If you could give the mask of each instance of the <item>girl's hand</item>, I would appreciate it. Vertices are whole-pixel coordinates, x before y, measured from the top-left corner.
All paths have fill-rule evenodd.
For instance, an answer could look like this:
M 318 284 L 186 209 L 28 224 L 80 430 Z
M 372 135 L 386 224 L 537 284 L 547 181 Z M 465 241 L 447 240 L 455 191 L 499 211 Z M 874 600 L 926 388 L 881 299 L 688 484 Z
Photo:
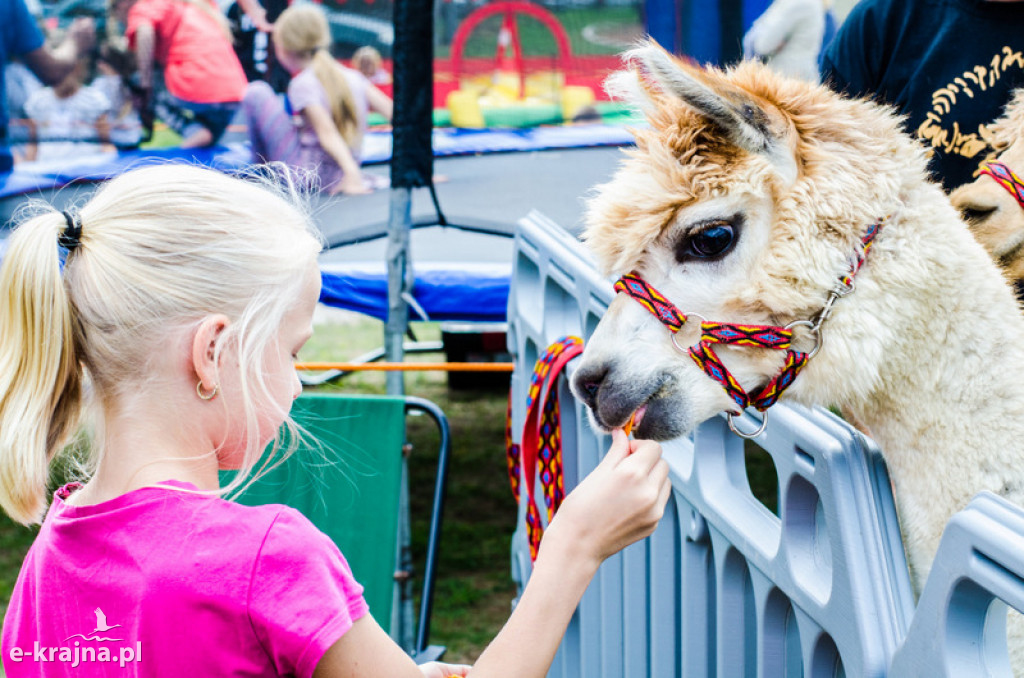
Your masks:
M 591 557 L 595 566 L 610 556 L 632 543 L 648 536 L 653 532 L 663 514 L 671 489 L 668 477 L 668 465 L 661 457 L 661 446 L 656 442 L 644 440 L 630 440 L 622 430 L 613 430 L 611 448 L 602 461 L 566 498 L 544 536 L 540 550 L 561 544 L 579 556 Z
M 341 180 L 330 192 L 331 195 L 342 193 L 346 195 L 353 195 L 368 194 L 373 192 L 373 190 L 364 179 L 361 173 L 350 174 L 346 173 Z
M 467 676 L 471 667 L 467 665 L 456 665 L 444 664 L 436 662 L 430 662 L 430 663 L 419 665 L 420 670 L 423 672 L 424 678 L 449 678 L 453 676 L 460 678 Z
M 273 33 L 273 24 L 267 21 L 265 8 L 260 7 L 255 13 L 250 15 L 255 28 L 259 31 L 266 33 Z
M 79 57 L 88 54 L 95 44 L 96 38 L 95 22 L 92 18 L 80 16 L 74 19 L 67 31 L 67 37 L 75 43 Z

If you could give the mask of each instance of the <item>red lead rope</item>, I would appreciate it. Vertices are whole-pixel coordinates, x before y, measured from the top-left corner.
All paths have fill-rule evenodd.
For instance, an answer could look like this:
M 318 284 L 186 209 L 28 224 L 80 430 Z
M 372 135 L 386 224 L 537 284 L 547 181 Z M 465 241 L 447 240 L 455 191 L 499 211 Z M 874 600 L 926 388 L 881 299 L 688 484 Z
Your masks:
M 799 321 L 788 326 L 748 325 L 712 322 L 701 319 L 701 337 L 699 342 L 688 350 L 689 355 L 706 374 L 720 384 L 740 408 L 753 407 L 762 412 L 775 403 L 783 391 L 790 386 L 813 353 L 797 351 L 791 347 L 792 335 L 791 327 L 798 324 L 808 326 L 815 335 L 829 314 L 835 300 L 852 290 L 853 277 L 859 271 L 884 219 L 869 227 L 862 239 L 862 245 L 848 274 L 840 278 L 840 287 L 833 291 L 823 310 L 814 321 Z M 763 387 L 753 394 L 748 394 L 724 365 L 713 349 L 713 344 L 723 344 L 785 350 L 786 356 L 782 369 Z M 688 316 L 637 274 L 626 274 L 615 283 L 614 289 L 631 297 L 647 309 L 675 335 L 686 323 Z
M 583 339 L 573 336 L 566 336 L 552 344 L 536 363 L 527 398 L 527 411 L 520 445 L 514 444 L 511 433 L 511 393 L 507 415 L 506 438 L 508 468 L 514 496 L 518 502 L 522 488 L 526 491 L 526 530 L 532 559 L 536 559 L 544 528 L 535 499 L 535 478 L 540 478 L 548 523 L 552 520 L 564 497 L 561 438 L 560 410 L 557 395 L 557 379 L 566 365 L 583 351 Z M 521 478 L 526 488 L 519 487 Z
M 1024 208 L 1024 183 L 1009 167 L 1002 163 L 996 162 L 984 163 L 978 173 L 988 175 L 996 181 L 1015 197 L 1019 204 Z

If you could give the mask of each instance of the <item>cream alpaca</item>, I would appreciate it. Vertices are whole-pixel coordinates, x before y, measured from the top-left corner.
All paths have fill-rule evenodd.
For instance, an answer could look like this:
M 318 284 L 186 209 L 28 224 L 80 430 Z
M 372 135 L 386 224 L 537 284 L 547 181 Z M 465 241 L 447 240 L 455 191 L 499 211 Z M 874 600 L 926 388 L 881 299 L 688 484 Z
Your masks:
M 973 182 L 960 187 L 950 194 L 950 200 L 963 215 L 975 236 L 1005 270 L 1008 277 L 1024 291 L 1024 209 L 1012 194 L 988 175 L 981 175 Z M 1020 177 L 1024 178 L 1024 89 L 1017 89 L 1003 116 L 988 128 L 992 136 L 989 140 L 995 151 L 986 161 L 995 160 L 1006 165 Z
M 628 53 L 631 69 L 615 76 L 611 87 L 644 108 L 651 126 L 637 131 L 637 147 L 589 202 L 585 238 L 605 273 L 617 275 L 635 271 L 681 309 L 721 322 L 778 325 L 815 318 L 859 249 L 861 237 L 872 223 L 886 219 L 851 294 L 839 300 L 822 330 L 824 342 L 783 397 L 810 405 L 837 405 L 867 426 L 884 451 L 892 477 L 913 582 L 918 593 L 927 576 L 946 521 L 980 490 L 989 490 L 1024 505 L 1024 344 L 1024 320 L 1000 271 L 966 229 L 939 186 L 927 181 L 924 150 L 899 130 L 900 120 L 887 108 L 866 101 L 844 99 L 825 88 L 778 77 L 759 64 L 744 63 L 729 71 L 705 70 L 675 60 L 654 44 Z M 644 410 L 636 436 L 663 440 L 686 434 L 706 418 L 738 409 L 719 384 L 707 377 L 671 340 L 669 331 L 637 301 L 619 294 L 588 342 L 572 388 L 590 407 L 594 425 L 607 430 L 623 425 L 635 410 Z M 723 346 L 715 350 L 746 390 L 755 391 L 779 370 L 783 352 Z M 695 321 L 676 335 L 681 347 L 697 342 Z M 797 349 L 808 350 L 814 341 L 797 330 Z

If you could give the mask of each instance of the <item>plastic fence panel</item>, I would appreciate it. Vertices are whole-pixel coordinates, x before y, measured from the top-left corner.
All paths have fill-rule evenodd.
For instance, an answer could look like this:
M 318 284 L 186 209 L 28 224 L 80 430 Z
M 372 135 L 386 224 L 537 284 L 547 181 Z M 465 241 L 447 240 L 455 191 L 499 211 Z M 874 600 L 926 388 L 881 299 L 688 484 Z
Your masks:
M 1008 621 L 1013 634 L 1024 638 L 1024 618 L 1012 610 L 1007 620 L 1007 605 L 1024 611 L 1024 510 L 986 491 L 975 497 L 967 507 L 952 518 L 945 529 L 936 558 L 923 591 L 907 639 L 894 658 L 891 675 L 903 678 L 952 678 L 962 676 L 1011 676 L 1006 643 Z
M 849 426 L 827 412 L 776 405 L 767 432 L 747 447 L 717 418 L 702 425 L 693 437 L 665 443 L 674 490 L 665 518 L 653 537 L 630 547 L 604 564 L 581 602 L 555 660 L 550 676 L 570 678 L 769 676 L 883 676 L 910 623 L 913 601 L 888 479 L 878 450 Z M 525 417 L 525 398 L 534 362 L 549 344 L 568 333 L 588 338 L 613 296 L 611 282 L 600 277 L 582 246 L 558 226 L 535 212 L 519 223 L 509 308 L 509 344 L 518 364 L 513 379 L 513 432 L 518 436 Z M 574 402 L 564 379 L 560 384 L 566 491 L 594 467 L 611 440 L 591 430 L 583 405 Z M 777 506 L 766 506 L 751 490 L 746 467 L 757 456 L 768 455 L 777 477 Z M 521 584 L 529 578 L 530 562 L 522 527 L 526 506 L 520 506 L 519 527 L 513 540 L 513 573 Z

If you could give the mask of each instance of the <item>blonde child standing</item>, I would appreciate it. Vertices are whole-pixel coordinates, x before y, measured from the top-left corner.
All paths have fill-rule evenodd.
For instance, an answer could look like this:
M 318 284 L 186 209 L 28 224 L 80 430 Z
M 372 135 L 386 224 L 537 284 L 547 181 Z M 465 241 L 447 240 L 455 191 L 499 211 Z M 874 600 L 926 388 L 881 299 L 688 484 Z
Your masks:
M 472 668 L 432 664 L 416 666 L 373 620 L 345 559 L 332 542 L 296 511 L 277 505 L 246 507 L 219 498 L 218 470 L 239 469 L 238 484 L 248 476 L 280 429 L 301 389 L 292 362 L 311 333 L 320 282 L 316 259 L 321 244 L 306 214 L 271 186 L 179 164 L 137 169 L 109 182 L 79 212 L 46 212 L 22 224 L 9 239 L 0 274 L 6 301 L 0 308 L 0 507 L 25 525 L 45 520 L 20 572 L 2 630 L 3 664 L 9 678 L 46 675 L 323 676 L 410 678 L 544 676 L 582 593 L 603 559 L 654 530 L 671 490 L 658 444 L 616 436 L 603 462 L 568 496 L 546 533 L 529 584 L 506 626 Z M 46 506 L 48 463 L 80 430 L 87 398 L 94 407 L 91 479 L 63 486 Z
M 389 72 L 384 68 L 382 56 L 378 50 L 370 45 L 366 45 L 357 49 L 353 54 L 351 60 L 353 67 L 363 74 L 372 84 L 385 86 L 392 84 L 392 78 Z
M 33 161 L 61 161 L 114 151 L 110 137 L 109 102 L 103 91 L 86 84 L 90 68 L 89 61 L 83 58 L 78 60 L 72 70 L 57 84 L 36 90 L 27 100 L 24 107 L 31 131 L 29 142 L 24 146 L 24 156 L 18 160 Z
M 359 72 L 342 66 L 329 54 L 330 32 L 324 13 L 315 5 L 301 4 L 287 8 L 275 22 L 272 39 L 278 61 L 292 76 L 285 101 L 281 101 L 266 82 L 249 83 L 243 102 L 252 148 L 257 160 L 263 162 L 278 161 L 316 174 L 321 189 L 333 193 L 359 194 L 371 192 L 373 187 L 360 171 L 360 158 L 368 111 L 374 111 L 392 119 L 392 101 Z

